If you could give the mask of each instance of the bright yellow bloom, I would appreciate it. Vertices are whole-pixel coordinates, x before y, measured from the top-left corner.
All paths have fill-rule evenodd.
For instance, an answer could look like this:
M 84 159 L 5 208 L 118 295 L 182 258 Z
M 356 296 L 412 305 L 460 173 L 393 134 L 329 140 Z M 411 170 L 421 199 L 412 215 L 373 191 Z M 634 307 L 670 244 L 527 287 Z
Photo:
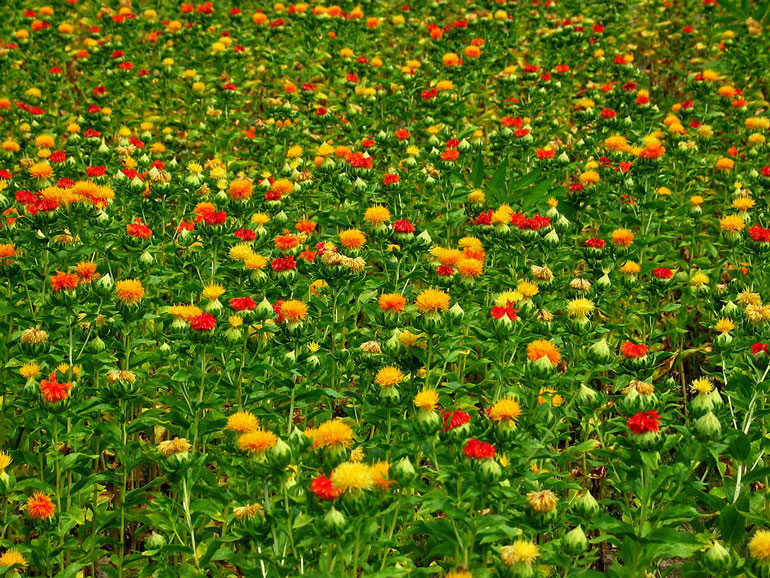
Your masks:
M 417 407 L 424 410 L 434 410 L 438 407 L 439 399 L 437 391 L 433 389 L 424 389 L 416 394 L 413 400 L 413 404 Z
M 375 379 L 375 383 L 381 387 L 391 387 L 397 385 L 402 382 L 404 378 L 404 374 L 399 368 L 392 366 L 388 366 L 380 369 L 377 373 Z
M 258 429 L 258 420 L 251 412 L 245 411 L 239 411 L 229 416 L 227 421 L 226 428 L 228 430 L 240 433 L 247 433 Z
M 385 206 L 374 206 L 367 209 L 364 216 L 365 221 L 377 225 L 383 224 L 391 219 L 391 213 Z
M 435 289 L 425 289 L 416 297 L 416 307 L 420 313 L 428 315 L 436 314 L 440 311 L 448 311 L 451 297 L 441 290 Z
M 305 435 L 313 441 L 313 446 L 317 448 L 324 448 L 349 447 L 353 439 L 353 431 L 347 424 L 339 419 L 334 419 L 322 423 L 318 428 L 305 430 Z
M 770 562 L 770 530 L 759 529 L 756 532 L 749 543 L 749 551 L 752 557 L 763 563 L 767 563 Z
M 339 491 L 362 491 L 370 489 L 374 484 L 374 478 L 370 466 L 362 463 L 345 462 L 336 467 L 331 474 L 331 481 L 334 488 Z
M 569 302 L 567 306 L 567 312 L 570 317 L 579 319 L 584 318 L 592 312 L 595 308 L 594 302 L 586 298 L 578 298 Z
M 539 556 L 539 547 L 531 541 L 523 540 L 517 540 L 511 545 L 502 547 L 501 552 L 501 559 L 506 566 L 512 566 L 515 564 L 522 564 L 528 567 L 532 565 Z
M 507 422 L 508 424 L 515 425 L 522 412 L 520 405 L 517 400 L 511 397 L 506 397 L 499 400 L 492 405 L 488 411 L 489 418 L 498 422 Z
M 731 319 L 727 318 L 720 318 L 715 325 L 715 328 L 718 332 L 723 334 L 728 333 L 735 328 L 735 323 Z
M 203 288 L 202 295 L 207 299 L 212 300 L 216 300 L 225 293 L 225 288 L 221 285 L 212 283 Z
M 246 451 L 252 454 L 262 455 L 276 444 L 278 439 L 274 433 L 268 430 L 256 429 L 241 435 L 238 439 L 238 446 L 242 451 Z

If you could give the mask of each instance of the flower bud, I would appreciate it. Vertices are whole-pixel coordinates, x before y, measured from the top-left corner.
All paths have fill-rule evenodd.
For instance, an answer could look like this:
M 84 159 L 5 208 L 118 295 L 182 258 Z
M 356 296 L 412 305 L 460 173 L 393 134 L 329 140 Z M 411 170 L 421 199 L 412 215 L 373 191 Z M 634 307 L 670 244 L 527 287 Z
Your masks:
M 695 428 L 697 433 L 705 438 L 713 439 L 719 436 L 721 432 L 721 424 L 716 415 L 713 412 L 709 411 L 695 421 Z
M 597 515 L 600 511 L 600 506 L 596 499 L 592 495 L 587 489 L 586 492 L 577 498 L 574 503 L 574 508 L 577 513 L 587 518 L 591 518 Z
M 394 479 L 401 485 L 406 485 L 416 477 L 416 471 L 408 457 L 404 457 L 393 466 L 391 470 Z
M 707 551 L 704 557 L 704 563 L 708 569 L 715 572 L 726 569 L 729 565 L 730 561 L 730 556 L 729 552 L 719 541 L 715 541 Z
M 588 546 L 588 540 L 581 526 L 579 525 L 566 534 L 564 538 L 564 545 L 569 553 L 576 554 L 584 552 Z
M 333 506 L 324 517 L 324 524 L 327 529 L 332 532 L 336 532 L 343 529 L 346 525 L 346 519 L 343 513 L 338 510 Z
M 596 362 L 607 362 L 612 358 L 613 354 L 606 339 L 603 338 L 590 346 L 588 352 L 590 358 Z

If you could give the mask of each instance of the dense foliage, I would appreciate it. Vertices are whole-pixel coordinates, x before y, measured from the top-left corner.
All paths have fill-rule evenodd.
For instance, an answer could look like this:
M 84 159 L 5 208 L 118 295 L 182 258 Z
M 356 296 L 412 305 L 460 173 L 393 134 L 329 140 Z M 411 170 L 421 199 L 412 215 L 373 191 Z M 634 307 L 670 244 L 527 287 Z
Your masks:
M 770 288 L 770 211 L 768 2 L 713 0 L 470 0 L 286 5 L 227 0 L 190 4 L 176 1 L 6 0 L 0 8 L 0 357 L 0 572 L 33 576 L 401 577 L 580 576 L 770 576 Z

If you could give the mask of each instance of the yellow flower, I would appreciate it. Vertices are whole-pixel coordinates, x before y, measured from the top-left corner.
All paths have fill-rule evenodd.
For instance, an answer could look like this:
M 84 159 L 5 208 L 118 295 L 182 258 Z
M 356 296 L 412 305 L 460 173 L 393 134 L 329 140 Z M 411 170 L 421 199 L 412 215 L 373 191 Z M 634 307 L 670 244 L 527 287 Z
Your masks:
M 495 299 L 494 304 L 499 307 L 504 307 L 515 304 L 524 297 L 518 290 L 510 290 L 504 292 L 497 295 Z
M 129 305 L 133 305 L 138 303 L 145 297 L 145 291 L 140 280 L 135 279 L 117 281 L 115 287 L 115 294 L 120 300 Z
M 722 157 L 716 161 L 715 166 L 716 169 L 724 171 L 729 171 L 733 169 L 735 162 L 731 159 L 726 157 Z
M 567 312 L 570 317 L 579 319 L 584 318 L 594 310 L 595 306 L 593 302 L 586 298 L 578 298 L 569 302 L 567 306 Z
M 440 311 L 448 312 L 450 301 L 450 296 L 441 290 L 435 289 L 424 289 L 417 297 L 415 302 L 417 309 L 421 314 L 432 315 L 436 314 Z
M 720 333 L 725 334 L 731 332 L 735 327 L 735 323 L 731 319 L 727 318 L 720 318 L 715 325 L 715 329 Z
M 0 451 L 0 474 L 4 473 L 5 469 L 9 466 L 12 460 L 10 456 L 6 453 L 4 451 Z
M 245 411 L 239 411 L 229 416 L 227 421 L 226 428 L 228 430 L 240 433 L 247 433 L 258 429 L 258 420 L 251 412 Z
M 331 474 L 331 481 L 334 488 L 339 491 L 362 491 L 370 489 L 374 484 L 374 479 L 370 466 L 362 463 L 345 462 L 337 466 Z
M 517 284 L 516 291 L 521 294 L 524 299 L 530 299 L 539 293 L 539 288 L 537 284 L 533 282 L 527 281 L 522 281 Z
M 247 451 L 253 454 L 262 455 L 276 444 L 278 439 L 274 433 L 268 430 L 256 429 L 241 435 L 238 439 L 238 446 L 243 451 Z
M 334 419 L 322 423 L 318 428 L 305 430 L 305 435 L 313 441 L 313 447 L 322 448 L 349 447 L 353 439 L 353 431 L 348 425 L 339 419 Z
M 47 161 L 44 161 L 33 164 L 29 169 L 30 175 L 35 178 L 42 180 L 49 179 L 53 174 L 53 169 Z
M 705 285 L 709 283 L 709 277 L 704 273 L 699 271 L 694 274 L 690 280 L 690 282 L 692 285 L 697 287 Z
M 14 550 L 6 550 L 0 557 L 0 566 L 10 566 L 17 565 L 22 568 L 16 569 L 19 571 L 27 566 L 27 562 L 24 556 L 20 553 Z
M 399 384 L 404 378 L 404 374 L 399 368 L 392 366 L 387 366 L 380 369 L 377 373 L 375 379 L 375 383 L 381 387 L 391 387 Z
M 742 196 L 735 199 L 732 204 L 733 208 L 740 211 L 747 211 L 754 207 L 756 203 L 754 199 L 749 196 Z
M 41 370 L 38 364 L 33 362 L 30 362 L 23 365 L 19 370 L 19 374 L 26 379 L 33 379 L 39 377 L 41 374 Z
M 468 278 L 472 278 L 480 276 L 483 271 L 483 262 L 476 259 L 468 259 L 462 258 L 457 265 L 458 273 L 462 276 Z
M 611 234 L 612 243 L 617 246 L 626 247 L 630 246 L 633 242 L 634 238 L 633 232 L 627 229 L 621 229 L 623 228 L 614 230 Z
M 233 508 L 233 513 L 236 519 L 241 522 L 256 515 L 264 516 L 264 510 L 260 503 L 253 503 L 245 506 L 239 506 Z
M 592 184 L 600 181 L 600 177 L 597 171 L 591 170 L 587 170 L 579 175 L 579 179 L 581 183 L 588 184 Z
M 557 497 L 551 490 L 543 490 L 536 492 L 529 492 L 526 497 L 527 501 L 532 509 L 537 513 L 547 513 L 552 511 L 556 508 L 557 502 Z
M 202 295 L 206 298 L 210 300 L 216 300 L 225 293 L 225 288 L 221 285 L 212 283 L 203 288 Z
M 692 389 L 697 392 L 701 394 L 706 394 L 711 392 L 714 388 L 712 381 L 707 377 L 695 379 L 692 383 Z
M 433 411 L 438 407 L 439 399 L 437 391 L 433 389 L 423 389 L 414 396 L 413 403 L 416 407 L 420 409 Z
M 641 270 L 641 268 L 638 264 L 633 261 L 627 260 L 624 264 L 619 270 L 623 273 L 627 274 L 632 275 L 638 274 Z
M 753 304 L 747 306 L 745 310 L 746 317 L 753 323 L 760 323 L 770 321 L 770 305 Z
M 544 387 L 539 390 L 538 403 L 540 405 L 545 404 L 550 402 L 553 407 L 557 407 L 563 404 L 564 400 L 563 396 L 556 394 L 556 389 L 548 387 Z
M 505 397 L 493 404 L 488 411 L 489 418 L 498 422 L 506 422 L 511 425 L 515 425 L 522 412 L 520 405 L 517 400 L 511 397 Z
M 390 220 L 391 218 L 391 213 L 386 207 L 380 206 L 374 206 L 367 209 L 364 216 L 364 220 L 375 225 L 380 225 Z
M 756 532 L 749 543 L 749 550 L 752 557 L 763 563 L 767 563 L 770 562 L 770 531 L 762 529 L 756 531 Z
M 535 559 L 539 557 L 539 547 L 531 541 L 523 540 L 517 540 L 511 545 L 502 547 L 501 552 L 501 559 L 506 566 L 512 566 L 515 564 L 521 564 L 528 567 L 534 563 Z
M 725 231 L 732 232 L 738 232 L 742 231 L 745 227 L 745 222 L 743 218 L 738 215 L 729 215 L 720 219 L 720 228 Z
M 163 456 L 168 457 L 173 455 L 190 451 L 192 445 L 184 438 L 173 438 L 175 439 L 162 441 L 158 446 L 158 450 Z

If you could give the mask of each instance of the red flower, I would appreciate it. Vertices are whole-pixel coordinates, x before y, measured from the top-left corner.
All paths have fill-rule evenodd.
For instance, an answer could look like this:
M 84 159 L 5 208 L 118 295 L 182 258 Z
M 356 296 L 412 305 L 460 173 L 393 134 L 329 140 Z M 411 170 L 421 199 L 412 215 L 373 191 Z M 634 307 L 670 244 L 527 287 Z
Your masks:
M 654 433 L 658 432 L 660 428 L 659 415 L 657 411 L 653 410 L 650 410 L 645 412 L 639 412 L 632 417 L 628 419 L 627 424 L 628 428 L 635 434 Z
M 96 177 L 103 176 L 106 172 L 106 166 L 89 166 L 86 170 L 87 176 L 92 177 Z
M 383 177 L 383 185 L 387 185 L 385 186 L 396 184 L 400 181 L 400 175 L 393 173 L 386 173 Z
M 234 232 L 234 234 L 236 237 L 244 241 L 252 241 L 256 239 L 256 232 L 252 230 L 248 229 L 239 229 Z
M 757 242 L 761 243 L 765 243 L 770 242 L 770 229 L 764 228 L 758 225 L 753 225 L 755 226 L 750 227 L 748 232 L 751 239 Z
M 151 229 L 142 222 L 140 218 L 136 218 L 134 223 L 127 224 L 126 227 L 127 234 L 133 237 L 143 239 L 151 238 L 153 234 Z
M 761 353 L 768 355 L 770 355 L 770 349 L 767 344 L 759 342 L 755 342 L 757 343 L 752 344 L 751 348 L 753 355 L 757 356 Z
M 47 402 L 52 403 L 67 400 L 69 397 L 72 384 L 68 382 L 59 383 L 55 372 L 52 372 L 47 380 L 45 379 L 41 380 L 40 388 L 43 399 Z
M 662 268 L 657 268 L 653 270 L 653 274 L 656 278 L 665 280 L 673 278 L 673 272 L 670 268 L 660 267 Z
M 490 314 L 493 318 L 497 320 L 502 318 L 506 316 L 512 321 L 517 321 L 517 314 L 518 310 L 513 308 L 509 305 L 504 307 L 500 306 L 495 306 L 490 310 Z
M 605 240 L 598 238 L 593 238 L 586 240 L 585 245 L 587 247 L 598 249 L 603 248 L 606 244 Z
M 338 498 L 343 492 L 334 488 L 330 478 L 322 474 L 320 474 L 311 481 L 311 491 L 320 499 L 332 501 Z
M 253 310 L 257 304 L 251 297 L 247 296 L 245 297 L 238 297 L 230 299 L 229 303 L 232 308 L 237 312 L 245 310 Z
M 446 431 L 460 427 L 468 423 L 471 419 L 471 415 L 461 410 L 455 410 L 451 411 L 447 410 L 442 410 L 443 426 L 443 431 Z
M 455 271 L 454 267 L 451 265 L 441 265 L 436 268 L 436 273 L 440 276 L 446 277 L 454 275 Z
M 286 257 L 279 257 L 274 259 L 271 264 L 272 269 L 276 272 L 281 272 L 296 269 L 296 264 L 295 260 L 293 256 L 288 256 Z
M 399 234 L 407 234 L 414 233 L 415 229 L 414 225 L 409 221 L 405 219 L 399 219 L 393 223 L 393 227 L 395 232 Z
M 215 317 L 209 313 L 203 313 L 195 317 L 190 320 L 190 326 L 193 330 L 197 331 L 206 332 L 212 331 L 216 326 L 217 321 Z
M 463 449 L 464 452 L 467 457 L 473 459 L 488 459 L 494 457 L 496 450 L 494 445 L 475 439 L 469 439 L 466 443 Z
M 648 352 L 648 347 L 644 344 L 635 344 L 630 341 L 627 341 L 621 345 L 621 353 L 624 357 L 629 358 L 637 358 L 645 356 Z

